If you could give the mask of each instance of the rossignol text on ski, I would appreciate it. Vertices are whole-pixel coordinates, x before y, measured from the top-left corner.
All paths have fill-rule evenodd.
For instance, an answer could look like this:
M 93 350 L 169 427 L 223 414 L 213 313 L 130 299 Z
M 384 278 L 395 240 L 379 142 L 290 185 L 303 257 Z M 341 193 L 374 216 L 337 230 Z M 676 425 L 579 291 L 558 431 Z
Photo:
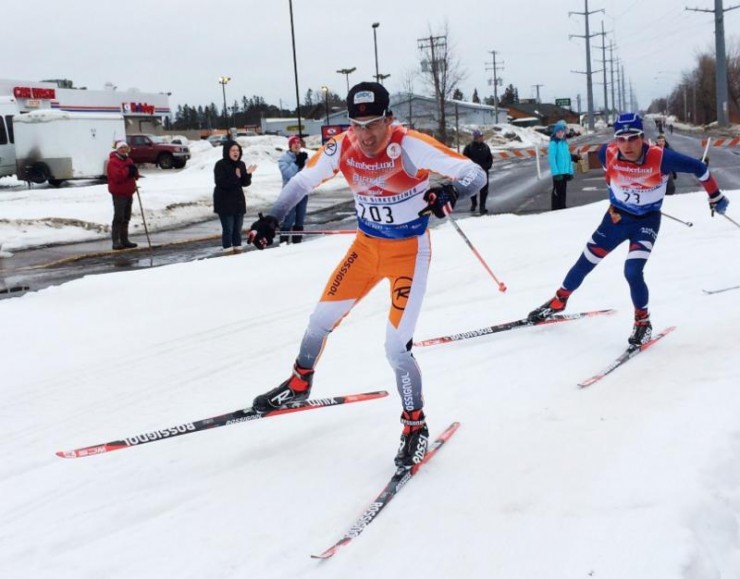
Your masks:
M 194 432 L 211 429 L 238 423 L 251 421 L 293 413 L 381 398 L 388 395 L 387 391 L 370 392 L 322 398 L 290 403 L 282 407 L 260 413 L 251 408 L 247 408 L 215 416 L 162 429 L 148 431 L 122 439 L 66 451 L 56 451 L 57 456 L 64 458 L 77 458 L 105 453 L 171 438 Z
M 379 514 L 396 495 L 422 467 L 427 463 L 455 432 L 460 426 L 460 422 L 454 422 L 438 436 L 430 446 L 422 462 L 410 468 L 398 468 L 383 490 L 343 536 L 339 541 L 318 555 L 311 555 L 312 558 L 325 560 L 330 558 L 342 547 L 346 545 L 361 534 L 365 529 Z
M 609 309 L 568 314 L 554 314 L 542 320 L 532 320 L 525 318 L 486 327 L 475 330 L 413 342 L 415 346 L 429 346 L 456 341 L 463 340 L 520 328 L 553 324 L 601 315 L 609 315 L 614 314 L 617 310 Z

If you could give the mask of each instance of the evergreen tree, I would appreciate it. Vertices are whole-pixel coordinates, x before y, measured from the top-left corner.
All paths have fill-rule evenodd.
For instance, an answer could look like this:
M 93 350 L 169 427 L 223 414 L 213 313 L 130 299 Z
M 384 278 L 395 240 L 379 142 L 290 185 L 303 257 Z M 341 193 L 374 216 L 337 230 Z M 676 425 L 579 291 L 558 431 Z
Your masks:
M 476 88 L 474 91 L 472 96 L 471 99 L 473 103 L 479 103 L 481 102 Z
M 503 95 L 500 100 L 500 105 L 505 107 L 509 105 L 514 104 L 519 102 L 518 90 L 511 84 L 506 87 Z

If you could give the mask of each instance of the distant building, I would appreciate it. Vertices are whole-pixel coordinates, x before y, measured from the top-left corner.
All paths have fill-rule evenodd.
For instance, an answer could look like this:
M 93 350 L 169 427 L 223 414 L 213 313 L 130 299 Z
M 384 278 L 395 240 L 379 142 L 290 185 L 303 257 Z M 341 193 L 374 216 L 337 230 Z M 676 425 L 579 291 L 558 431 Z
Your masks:
M 390 105 L 395 120 L 405 125 L 421 131 L 433 132 L 438 129 L 439 121 L 438 103 L 434 98 L 411 94 L 397 94 L 391 96 Z M 507 109 L 499 107 L 497 119 L 494 106 L 462 101 L 448 100 L 446 107 L 447 127 L 454 128 L 456 124 L 488 126 L 507 122 Z M 263 133 L 287 136 L 298 132 L 297 118 L 263 118 L 261 125 Z M 301 119 L 301 124 L 304 135 L 320 135 L 322 125 L 326 125 L 326 118 L 316 119 Z M 347 125 L 349 121 L 346 109 L 328 114 L 330 125 Z
M 165 119 L 171 113 L 168 93 L 145 93 L 136 89 L 120 90 L 110 82 L 101 90 L 90 90 L 86 88 L 71 88 L 72 82 L 66 79 L 50 81 L 36 81 L 0 79 L 0 96 L 9 96 L 14 98 L 21 113 L 47 108 L 57 109 L 70 112 L 111 113 L 120 113 L 124 117 L 127 133 L 160 133 Z

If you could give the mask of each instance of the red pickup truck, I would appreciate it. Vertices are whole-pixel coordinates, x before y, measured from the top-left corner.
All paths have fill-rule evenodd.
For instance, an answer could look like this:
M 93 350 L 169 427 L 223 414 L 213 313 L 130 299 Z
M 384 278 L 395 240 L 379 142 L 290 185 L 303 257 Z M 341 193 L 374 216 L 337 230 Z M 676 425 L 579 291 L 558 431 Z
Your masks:
M 190 158 L 190 152 L 187 146 L 179 144 L 168 143 L 161 137 L 149 134 L 132 134 L 127 136 L 126 139 L 131 149 L 130 154 L 131 159 L 137 164 L 146 163 L 150 163 L 158 165 L 161 169 L 169 169 L 174 168 L 179 169 L 184 167 Z

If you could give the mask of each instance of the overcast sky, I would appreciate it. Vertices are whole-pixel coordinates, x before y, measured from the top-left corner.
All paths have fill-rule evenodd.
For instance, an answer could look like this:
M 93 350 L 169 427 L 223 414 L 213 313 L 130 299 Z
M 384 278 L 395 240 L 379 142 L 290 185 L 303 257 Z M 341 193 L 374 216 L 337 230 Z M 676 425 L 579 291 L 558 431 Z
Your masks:
M 171 105 L 223 103 L 218 77 L 226 74 L 232 78 L 225 91 L 229 104 L 243 95 L 259 95 L 270 103 L 296 106 L 291 39 L 289 0 L 178 0 L 107 2 L 80 0 L 66 3 L 38 0 L 32 10 L 17 1 L 4 5 L 5 25 L 0 41 L 3 51 L 2 78 L 30 80 L 69 78 L 78 86 L 101 89 L 107 80 L 124 89 L 135 87 L 147 92 L 172 92 Z M 418 39 L 441 33 L 447 24 L 449 41 L 467 76 L 459 86 L 467 99 L 476 87 L 481 97 L 491 94 L 491 51 L 496 50 L 504 85 L 514 84 L 522 98 L 535 97 L 538 84 L 543 102 L 570 96 L 574 102 L 579 93 L 586 109 L 586 76 L 571 71 L 586 71 L 585 40 L 568 36 L 585 34 L 584 17 L 570 12 L 585 12 L 584 0 L 521 0 L 516 3 L 478 0 L 377 0 L 359 3 L 335 0 L 292 0 L 301 102 L 308 89 L 319 90 L 323 84 L 344 97 L 347 79 L 337 69 L 356 67 L 349 84 L 370 79 L 376 73 L 372 22 L 380 22 L 377 32 L 379 72 L 392 75 L 384 82 L 392 93 L 404 89 L 404 79 L 419 68 Z M 608 41 L 613 41 L 640 106 L 647 107 L 652 99 L 667 95 L 682 71 L 692 69 L 697 52 L 714 50 L 713 14 L 685 10 L 686 6 L 712 10 L 712 0 L 589 0 L 589 11 L 604 10 L 590 15 L 591 33 L 600 32 L 603 21 Z M 740 41 L 731 31 L 740 29 L 740 9 L 726 13 L 725 22 L 728 50 Z M 594 83 L 595 106 L 603 104 L 603 85 Z M 592 49 L 593 70 L 601 69 L 601 49 Z M 419 78 L 414 83 L 415 92 L 429 93 Z M 592 47 L 601 46 L 602 36 L 592 37 Z M 594 79 L 601 83 L 601 72 Z

